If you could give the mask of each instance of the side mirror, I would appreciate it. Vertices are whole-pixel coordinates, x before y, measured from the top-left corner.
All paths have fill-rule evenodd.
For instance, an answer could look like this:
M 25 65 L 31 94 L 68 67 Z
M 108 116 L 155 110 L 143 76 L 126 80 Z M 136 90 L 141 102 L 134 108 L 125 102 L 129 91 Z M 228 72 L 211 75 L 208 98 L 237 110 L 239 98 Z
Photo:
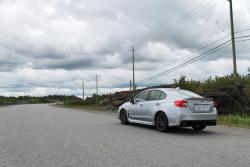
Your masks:
M 135 104 L 135 101 L 133 97 L 131 97 L 130 102 L 133 104 Z

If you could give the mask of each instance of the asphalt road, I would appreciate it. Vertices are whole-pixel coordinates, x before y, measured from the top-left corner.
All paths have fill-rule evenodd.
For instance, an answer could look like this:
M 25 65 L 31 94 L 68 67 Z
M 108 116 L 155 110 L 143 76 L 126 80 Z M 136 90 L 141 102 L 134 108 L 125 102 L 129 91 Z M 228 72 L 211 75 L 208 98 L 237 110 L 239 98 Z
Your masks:
M 195 132 L 190 129 L 175 129 L 168 133 L 160 133 L 153 128 L 147 126 L 131 125 L 126 126 L 120 124 L 113 114 L 107 114 L 93 113 L 50 106 L 46 105 L 23 105 L 6 107 L 0 108 L 0 166 L 7 167 L 30 167 L 34 166 L 49 167 L 100 166 L 126 167 L 139 166 L 143 167 L 150 166 L 179 166 L 192 167 L 199 166 L 206 167 L 210 166 L 241 167 L 250 167 L 250 130 L 235 128 L 230 128 L 221 126 L 211 127 L 202 132 Z

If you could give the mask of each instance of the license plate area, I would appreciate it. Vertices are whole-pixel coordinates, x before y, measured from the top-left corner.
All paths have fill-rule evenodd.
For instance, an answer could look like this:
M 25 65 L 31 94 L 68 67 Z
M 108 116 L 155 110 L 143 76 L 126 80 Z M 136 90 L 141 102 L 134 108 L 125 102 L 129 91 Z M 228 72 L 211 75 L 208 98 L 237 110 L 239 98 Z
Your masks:
M 199 112 L 209 112 L 210 108 L 210 106 L 206 104 L 195 104 L 194 107 L 194 111 L 198 113 Z

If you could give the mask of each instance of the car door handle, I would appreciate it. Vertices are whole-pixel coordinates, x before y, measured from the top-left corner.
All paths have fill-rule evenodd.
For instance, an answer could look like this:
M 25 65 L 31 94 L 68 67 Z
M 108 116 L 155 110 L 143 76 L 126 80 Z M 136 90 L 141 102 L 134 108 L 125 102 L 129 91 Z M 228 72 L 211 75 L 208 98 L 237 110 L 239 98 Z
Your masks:
M 157 106 L 161 105 L 159 104 L 161 103 L 156 103 Z
M 140 104 L 140 107 L 143 107 L 143 104 Z

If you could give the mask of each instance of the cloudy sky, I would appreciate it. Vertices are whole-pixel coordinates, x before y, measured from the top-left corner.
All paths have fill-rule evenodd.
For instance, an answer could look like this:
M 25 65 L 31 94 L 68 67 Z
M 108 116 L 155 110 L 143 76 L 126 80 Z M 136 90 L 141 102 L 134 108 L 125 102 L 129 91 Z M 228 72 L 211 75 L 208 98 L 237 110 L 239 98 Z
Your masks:
M 81 95 L 81 80 L 85 81 L 87 95 L 95 94 L 95 74 L 99 76 L 100 93 L 105 93 L 128 89 L 129 81 L 132 77 L 131 53 L 130 49 L 133 44 L 136 49 L 136 80 L 138 81 L 169 69 L 200 55 L 230 39 L 229 5 L 227 0 L 124 0 L 0 0 L 0 95 L 12 96 L 25 95 L 41 96 L 51 94 L 68 94 Z M 211 76 L 219 76 L 232 73 L 232 61 L 231 46 L 226 47 L 202 59 L 159 78 L 138 84 L 141 87 L 148 85 L 172 82 L 174 78 L 185 75 L 189 78 L 203 80 Z M 250 9 L 250 0 L 234 0 L 234 9 L 235 29 L 237 37 L 250 35 Z M 250 41 L 245 41 L 249 38 L 239 38 L 237 44 L 237 58 L 238 72 L 243 75 L 247 73 L 247 69 L 250 65 Z M 205 47 L 208 44 L 219 39 L 223 39 Z

